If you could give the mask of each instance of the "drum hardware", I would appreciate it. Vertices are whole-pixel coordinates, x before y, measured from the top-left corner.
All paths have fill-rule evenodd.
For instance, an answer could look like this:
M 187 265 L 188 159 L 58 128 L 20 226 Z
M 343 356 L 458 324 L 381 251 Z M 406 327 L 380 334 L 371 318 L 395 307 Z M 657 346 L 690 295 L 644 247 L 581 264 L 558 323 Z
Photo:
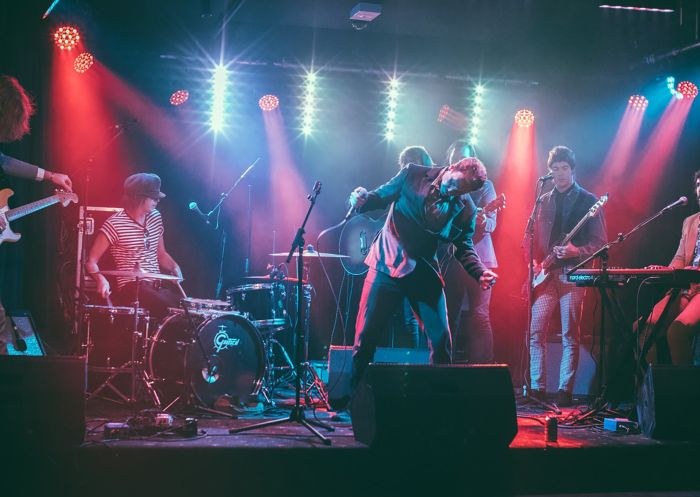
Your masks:
M 131 337 L 130 360 L 114 369 L 111 364 L 106 367 L 91 367 L 92 371 L 110 373 L 109 377 L 93 391 L 87 394 L 87 399 L 94 397 L 106 388 L 110 389 L 127 404 L 133 404 L 137 402 L 137 383 L 143 385 L 156 407 L 160 407 L 160 400 L 157 393 L 153 387 L 153 381 L 143 367 L 149 340 L 150 317 L 146 317 L 146 311 L 140 307 L 139 296 L 140 298 L 141 275 L 149 275 L 144 279 L 172 279 L 168 275 L 159 275 L 155 278 L 156 273 L 145 273 L 138 271 L 131 272 L 125 271 L 104 271 L 103 274 L 119 276 L 113 273 L 128 273 L 135 278 L 135 296 L 132 307 L 122 307 L 118 308 L 108 307 L 107 313 L 110 317 L 110 321 L 114 320 L 116 315 L 125 314 L 132 319 L 130 333 Z M 130 389 L 128 397 L 114 385 L 113 380 L 120 374 L 128 374 L 130 378 Z M 91 345 L 90 323 L 88 323 L 87 340 L 86 350 L 89 356 Z M 146 321 L 144 333 L 139 332 L 142 316 Z M 141 344 L 140 358 L 136 356 L 140 340 Z M 84 306 L 88 311 L 90 306 Z M 164 276 L 168 278 L 160 278 Z
M 305 342 L 305 334 L 303 300 L 303 284 L 300 278 L 297 284 L 297 311 L 295 331 L 295 403 L 288 417 L 264 422 L 229 430 L 229 433 L 237 433 L 285 423 L 292 422 L 302 425 L 326 445 L 331 445 L 331 440 L 320 433 L 314 426 L 318 426 L 330 431 L 334 431 L 333 427 L 315 420 L 306 419 L 304 409 L 301 404 L 302 382 L 303 368 L 302 364 L 303 346 Z M 321 189 L 321 183 L 317 181 L 314 185 L 313 192 L 307 197 L 310 202 L 306 215 L 296 234 L 287 257 L 287 264 L 291 261 L 294 251 L 298 250 L 297 263 L 297 276 L 302 277 L 304 266 L 303 261 L 305 243 L 304 239 L 305 227 Z

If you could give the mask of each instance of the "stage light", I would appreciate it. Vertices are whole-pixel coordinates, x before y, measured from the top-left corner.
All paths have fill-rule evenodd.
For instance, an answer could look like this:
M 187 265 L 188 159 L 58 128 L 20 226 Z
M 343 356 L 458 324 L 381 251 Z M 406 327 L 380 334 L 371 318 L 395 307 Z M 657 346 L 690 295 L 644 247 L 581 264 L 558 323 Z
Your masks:
M 178 106 L 184 104 L 188 100 L 189 96 L 189 91 L 180 89 L 172 93 L 169 100 L 170 104 L 174 106 Z
M 384 136 L 387 141 L 392 141 L 395 137 L 395 133 L 398 101 L 399 95 L 399 88 L 400 84 L 398 78 L 390 78 L 388 82 L 387 97 L 386 105 L 387 105 Z
M 698 87 L 693 83 L 689 81 L 682 81 L 678 83 L 677 90 L 677 94 L 681 95 L 683 98 L 694 99 L 698 94 Z
M 74 70 L 79 73 L 85 73 L 92 65 L 94 61 L 94 57 L 88 52 L 83 52 L 76 57 L 73 64 Z
M 273 111 L 279 107 L 279 98 L 274 95 L 269 94 L 261 97 L 258 102 L 260 107 L 262 111 L 267 112 Z
M 481 115 L 483 110 L 482 106 L 484 102 L 485 86 L 479 83 L 474 85 L 472 89 L 471 102 L 471 109 L 470 120 L 471 126 L 469 132 L 469 144 L 476 145 L 478 141 L 478 137 L 482 120 Z
M 308 136 L 313 132 L 314 126 L 314 118 L 316 107 L 316 95 L 319 79 L 315 72 L 310 71 L 306 73 L 304 80 L 304 89 L 302 97 L 301 114 L 300 118 L 301 122 L 301 131 L 303 135 Z
M 515 121 L 518 126 L 522 128 L 526 128 L 531 126 L 534 124 L 535 118 L 534 113 L 527 109 L 522 109 L 517 111 L 515 115 Z
M 673 13 L 675 9 L 665 8 L 648 7 L 638 6 L 616 5 L 605 4 L 601 4 L 598 8 L 607 9 L 624 10 L 644 12 L 667 13 Z
M 72 50 L 78 43 L 80 39 L 79 31 L 74 26 L 61 26 L 53 34 L 54 41 L 57 47 L 62 50 Z
M 215 67 L 212 82 L 212 95 L 210 119 L 210 126 L 213 131 L 218 132 L 222 130 L 224 126 L 226 118 L 226 104 L 228 80 L 228 71 L 226 67 L 220 64 Z
M 629 97 L 628 103 L 631 107 L 635 109 L 642 110 L 646 109 L 648 105 L 648 101 L 645 96 L 639 95 L 633 95 Z

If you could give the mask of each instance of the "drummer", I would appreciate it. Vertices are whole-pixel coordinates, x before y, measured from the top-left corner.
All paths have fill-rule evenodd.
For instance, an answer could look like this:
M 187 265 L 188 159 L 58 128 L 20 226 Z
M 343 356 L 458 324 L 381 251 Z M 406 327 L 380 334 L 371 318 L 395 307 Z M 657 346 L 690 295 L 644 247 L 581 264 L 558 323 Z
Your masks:
M 136 283 L 133 277 L 116 277 L 117 287 L 111 299 L 112 289 L 108 280 L 100 271 L 98 263 L 108 249 L 115 262 L 117 270 L 156 273 L 166 272 L 182 279 L 181 269 L 165 248 L 163 237 L 164 229 L 161 214 L 156 208 L 159 201 L 167 195 L 160 191 L 161 181 L 159 175 L 148 173 L 138 173 L 130 176 L 124 181 L 122 202 L 124 209 L 110 216 L 104 223 L 97 234 L 90 250 L 86 264 L 86 271 L 93 277 L 97 284 L 97 292 L 110 304 L 129 306 L 133 304 L 136 293 Z M 167 315 L 169 307 L 178 307 L 182 292 L 177 285 L 168 281 L 154 280 L 142 280 L 139 289 L 139 306 L 149 310 L 152 318 L 158 320 Z

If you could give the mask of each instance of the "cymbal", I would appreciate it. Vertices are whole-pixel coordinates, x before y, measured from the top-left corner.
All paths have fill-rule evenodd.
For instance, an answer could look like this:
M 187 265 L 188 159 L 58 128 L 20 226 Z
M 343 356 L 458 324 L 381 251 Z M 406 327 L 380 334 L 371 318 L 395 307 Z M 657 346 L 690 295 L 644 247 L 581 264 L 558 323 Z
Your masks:
M 261 276 L 248 276 L 244 277 L 245 279 L 262 280 L 280 282 L 298 283 L 300 281 L 296 278 L 291 277 L 277 278 L 272 278 L 268 275 L 263 275 Z M 303 283 L 306 283 L 306 280 L 303 280 Z
M 149 279 L 164 280 L 179 281 L 183 279 L 176 276 L 158 273 L 154 273 L 139 271 L 113 270 L 105 270 L 99 272 L 106 276 L 126 277 L 130 278 Z
M 348 258 L 348 255 L 337 254 L 331 253 L 319 252 L 312 250 L 305 249 L 303 252 L 303 257 L 316 258 L 320 257 L 329 258 Z M 268 255 L 275 257 L 284 257 L 288 256 L 288 252 L 279 252 L 277 253 L 271 253 Z M 296 250 L 293 255 L 298 257 L 298 253 Z

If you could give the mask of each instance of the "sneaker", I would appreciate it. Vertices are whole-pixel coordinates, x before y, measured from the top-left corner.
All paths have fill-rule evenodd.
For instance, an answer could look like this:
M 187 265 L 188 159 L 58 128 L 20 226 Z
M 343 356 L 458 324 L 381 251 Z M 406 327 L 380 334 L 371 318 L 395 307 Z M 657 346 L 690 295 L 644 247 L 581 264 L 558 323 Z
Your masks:
M 555 402 L 558 407 L 569 407 L 573 405 L 572 393 L 567 391 L 559 390 L 556 396 L 556 402 Z

